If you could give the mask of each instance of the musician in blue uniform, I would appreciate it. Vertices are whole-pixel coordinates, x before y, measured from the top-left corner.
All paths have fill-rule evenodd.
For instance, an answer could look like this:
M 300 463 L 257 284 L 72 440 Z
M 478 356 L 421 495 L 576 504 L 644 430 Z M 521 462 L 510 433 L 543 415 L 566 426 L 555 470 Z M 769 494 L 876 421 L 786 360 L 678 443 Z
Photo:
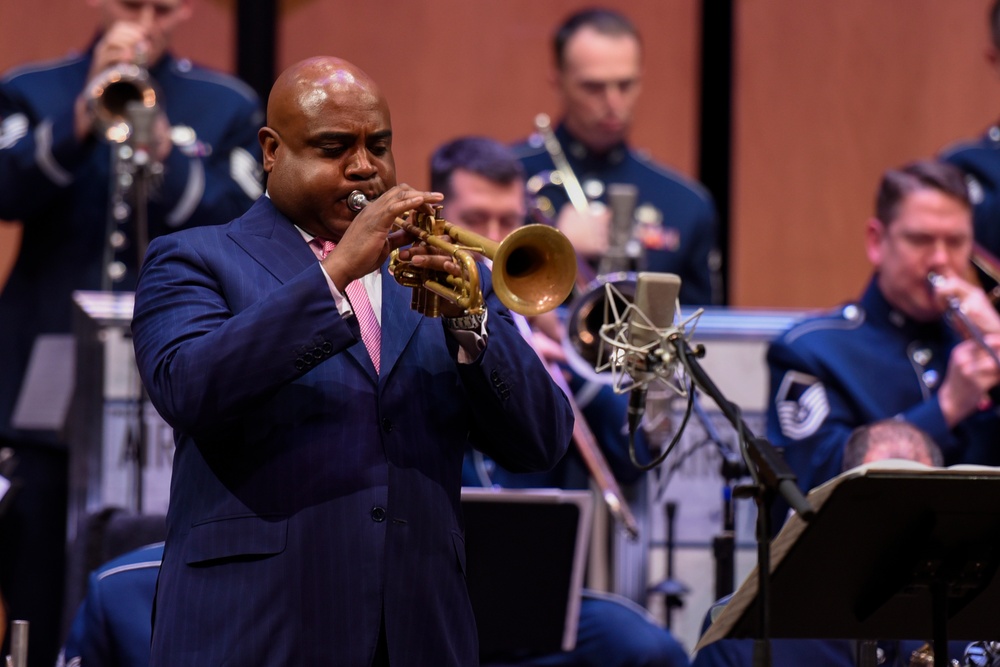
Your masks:
M 223 223 L 244 212 L 261 192 L 258 134 L 263 118 L 258 98 L 249 87 L 234 78 L 175 57 L 167 50 L 174 31 L 191 15 L 193 0 L 92 0 L 101 20 L 101 30 L 85 52 L 59 60 L 22 66 L 0 78 L 0 219 L 22 222 L 23 234 L 19 255 L 0 297 L 0 445 L 13 451 L 20 489 L 0 523 L 0 585 L 10 605 L 10 617 L 31 621 L 31 664 L 50 666 L 58 649 L 67 495 L 67 455 L 59 424 L 34 424 L 15 418 L 15 406 L 25 389 L 24 377 L 34 348 L 46 335 L 70 334 L 73 290 L 133 290 L 143 241 L 136 228 L 144 217 L 147 238 L 190 226 Z M 121 131 L 115 122 L 97 120 L 108 101 L 85 85 L 113 65 L 122 72 L 138 62 L 145 66 L 156 91 L 139 82 L 133 88 L 155 95 L 156 109 L 145 133 L 136 125 L 132 154 L 146 160 L 120 160 L 121 176 L 113 173 L 111 144 L 98 137 Z M 50 364 L 66 372 L 58 384 L 73 382 L 71 358 Z M 127 180 L 148 185 L 148 206 L 138 206 L 139 187 L 125 187 Z
M 460 227 L 499 242 L 520 226 L 525 216 L 524 171 L 509 149 L 494 140 L 476 137 L 458 138 L 439 147 L 431 158 L 431 188 L 445 195 L 444 218 Z M 577 643 L 572 651 L 541 655 L 483 656 L 490 665 L 567 667 L 599 664 L 608 667 L 634 665 L 680 667 L 689 664 L 686 652 L 668 631 L 658 626 L 648 611 L 619 596 L 606 595 L 587 590 L 582 594 Z M 569 373 L 568 378 L 574 397 L 593 433 L 598 456 L 606 459 L 608 470 L 621 485 L 636 482 L 643 472 L 630 461 L 625 422 L 627 397 L 613 393 L 612 388 Z M 590 473 L 576 446 L 550 472 L 512 473 L 479 453 L 469 451 L 463 469 L 464 486 L 589 489 Z M 534 348 L 551 365 L 565 360 L 560 343 L 559 321 L 549 313 L 532 319 L 531 329 L 519 315 Z M 637 438 L 637 457 L 640 463 L 650 462 L 647 438 L 641 432 Z
M 629 252 L 635 259 L 633 269 L 675 273 L 682 278 L 680 297 L 683 304 L 708 305 L 716 298 L 713 276 L 717 270 L 718 256 L 715 250 L 716 213 L 713 201 L 706 189 L 648 158 L 628 144 L 627 139 L 641 88 L 642 53 L 639 34 L 633 24 L 623 15 L 604 9 L 587 9 L 572 15 L 559 27 L 554 39 L 555 70 L 553 78 L 562 107 L 562 119 L 554 131 L 566 159 L 589 200 L 606 203 L 609 184 L 632 184 L 637 190 L 633 238 L 639 241 L 638 252 Z M 539 133 L 514 148 L 529 174 L 529 189 L 536 190 L 551 206 L 552 217 L 580 254 L 597 269 L 598 260 L 608 252 L 610 211 L 596 207 L 583 214 L 569 204 L 565 188 L 560 185 L 540 186 L 555 164 Z
M 981 289 L 965 281 L 972 245 L 971 211 L 963 176 L 957 168 L 942 162 L 923 161 L 885 172 L 879 188 L 875 215 L 866 224 L 866 251 L 875 271 L 860 300 L 800 322 L 771 344 L 767 356 L 770 373 L 770 394 L 767 435 L 783 452 L 803 491 L 834 477 L 841 469 L 844 444 L 853 428 L 887 418 L 905 419 L 928 433 L 943 450 L 945 463 L 1000 464 L 1000 449 L 996 441 L 1000 420 L 988 393 L 1000 380 L 1000 368 L 992 355 L 1000 349 L 1000 319 Z M 969 327 L 949 324 L 949 302 L 980 332 L 986 345 L 969 338 Z M 928 281 L 929 274 L 940 276 L 938 281 Z
M 1000 122 L 990 126 L 978 140 L 960 142 L 945 149 L 942 153 L 943 159 L 959 167 L 965 172 L 973 209 L 974 230 L 976 241 L 995 256 L 1000 256 Z M 992 4 L 989 14 L 991 44 L 987 57 L 992 68 L 1000 72 L 1000 0 Z
M 74 619 L 56 667 L 148 667 L 150 660 L 151 619 L 156 583 L 163 552 L 163 542 L 139 548 L 113 559 L 90 574 L 86 596 Z

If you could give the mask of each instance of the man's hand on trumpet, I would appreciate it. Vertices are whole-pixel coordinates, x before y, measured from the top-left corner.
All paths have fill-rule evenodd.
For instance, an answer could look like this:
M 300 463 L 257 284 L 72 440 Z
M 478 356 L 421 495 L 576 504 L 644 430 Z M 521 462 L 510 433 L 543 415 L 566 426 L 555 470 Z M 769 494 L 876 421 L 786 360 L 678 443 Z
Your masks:
M 958 277 L 942 274 L 936 276 L 931 282 L 933 296 L 943 310 L 958 308 L 971 323 L 984 333 L 1000 332 L 1000 316 L 986 294 L 981 288 Z M 955 322 L 961 333 L 966 338 L 971 337 L 971 332 L 961 330 L 962 326 L 961 322 Z
M 987 393 L 1000 382 L 1000 370 L 993 357 L 975 340 L 965 340 L 958 344 L 950 354 L 946 377 L 938 393 L 940 409 L 946 423 L 951 427 L 977 411 L 988 408 L 991 403 Z M 1000 352 L 1000 334 L 986 334 L 983 340 L 996 352 Z
M 407 233 L 394 229 L 395 220 L 413 210 L 433 211 L 432 206 L 444 198 L 440 193 L 419 191 L 403 183 L 391 188 L 376 198 L 370 200 L 363 210 L 357 214 L 339 240 L 335 239 L 337 245 L 323 261 L 324 268 L 338 289 L 343 292 L 349 283 L 378 269 L 387 259 L 391 251 L 412 243 L 414 239 Z M 444 258 L 432 262 L 431 266 L 444 266 Z
M 938 395 L 941 412 L 947 424 L 953 426 L 973 413 L 991 405 L 987 393 L 1000 382 L 1000 365 L 997 361 L 1000 350 L 1000 316 L 982 289 L 958 277 L 941 274 L 932 274 L 929 279 L 933 297 L 948 315 L 950 323 L 965 340 L 953 348 L 950 355 L 946 376 Z

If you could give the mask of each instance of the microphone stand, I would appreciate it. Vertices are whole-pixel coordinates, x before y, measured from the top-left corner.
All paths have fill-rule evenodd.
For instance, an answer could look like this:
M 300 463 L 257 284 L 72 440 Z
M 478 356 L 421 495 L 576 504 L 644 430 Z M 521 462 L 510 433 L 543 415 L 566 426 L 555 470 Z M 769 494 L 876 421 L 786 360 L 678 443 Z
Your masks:
M 153 154 L 155 138 L 154 125 L 159 112 L 156 106 L 149 107 L 135 100 L 126 102 L 125 113 L 131 131 L 127 140 L 128 170 L 131 176 L 130 188 L 132 197 L 131 209 L 137 272 L 141 268 L 149 242 L 149 224 L 148 211 L 150 196 L 156 179 L 162 174 L 163 168 Z M 131 460 L 135 467 L 133 485 L 135 511 L 142 513 L 144 504 L 144 474 L 147 464 L 149 443 L 146 428 L 145 403 L 148 397 L 144 386 L 138 376 L 133 428 L 126 437 L 125 458 Z
M 713 539 L 712 545 L 715 562 L 715 599 L 718 600 L 732 593 L 735 587 L 735 510 L 733 494 L 733 483 L 748 474 L 747 466 L 738 453 L 732 451 L 724 442 L 698 399 L 696 391 L 692 390 L 692 399 L 694 411 L 706 433 L 708 440 L 715 444 L 722 460 L 720 471 L 724 481 L 722 492 L 722 530 Z
M 773 445 L 764 438 L 755 436 L 740 415 L 739 408 L 726 398 L 697 361 L 704 353 L 704 347 L 700 345 L 693 351 L 681 333 L 676 333 L 667 337 L 691 379 L 706 395 L 713 399 L 739 434 L 741 451 L 746 461 L 754 484 L 746 488 L 757 506 L 757 527 L 756 534 L 758 558 L 759 600 L 761 612 L 759 620 L 759 637 L 754 640 L 754 667 L 768 667 L 772 664 L 770 638 L 770 561 L 771 513 L 775 499 L 780 494 L 803 519 L 809 520 L 815 513 L 811 505 L 798 488 L 795 476 Z

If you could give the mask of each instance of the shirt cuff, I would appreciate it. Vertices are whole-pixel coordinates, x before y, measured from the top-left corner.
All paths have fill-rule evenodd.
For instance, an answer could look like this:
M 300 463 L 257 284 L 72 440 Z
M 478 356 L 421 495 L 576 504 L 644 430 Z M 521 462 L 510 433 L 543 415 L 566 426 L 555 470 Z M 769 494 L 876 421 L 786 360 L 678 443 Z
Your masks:
M 354 316 L 353 310 L 348 299 L 337 288 L 335 284 L 321 263 L 319 263 L 320 268 L 329 288 L 337 309 L 342 317 Z

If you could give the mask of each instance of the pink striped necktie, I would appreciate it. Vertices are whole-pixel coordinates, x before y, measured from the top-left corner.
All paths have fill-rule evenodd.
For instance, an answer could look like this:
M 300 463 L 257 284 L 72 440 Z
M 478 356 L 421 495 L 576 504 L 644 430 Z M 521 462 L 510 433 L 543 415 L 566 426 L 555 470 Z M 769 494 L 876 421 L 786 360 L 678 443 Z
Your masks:
M 359 324 L 362 338 L 377 373 L 380 372 L 380 326 L 366 291 L 361 280 L 354 280 L 346 287 L 346 294 Z M 335 246 L 334 242 L 314 237 L 313 242 L 320 249 L 321 259 L 326 257 Z

